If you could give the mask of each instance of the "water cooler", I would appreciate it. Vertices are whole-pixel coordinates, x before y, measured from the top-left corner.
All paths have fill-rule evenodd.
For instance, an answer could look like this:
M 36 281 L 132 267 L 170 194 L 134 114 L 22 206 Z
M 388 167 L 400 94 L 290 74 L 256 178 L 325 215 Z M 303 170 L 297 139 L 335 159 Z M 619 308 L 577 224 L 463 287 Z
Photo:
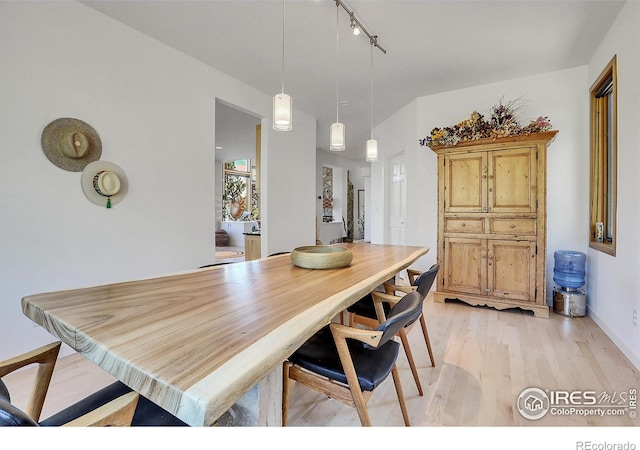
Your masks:
M 559 250 L 554 253 L 555 262 L 553 279 L 557 286 L 554 287 L 553 302 L 553 308 L 554 312 L 572 317 L 580 317 L 586 315 L 586 296 L 583 287 L 585 283 L 585 267 L 586 255 L 580 252 L 565 250 Z

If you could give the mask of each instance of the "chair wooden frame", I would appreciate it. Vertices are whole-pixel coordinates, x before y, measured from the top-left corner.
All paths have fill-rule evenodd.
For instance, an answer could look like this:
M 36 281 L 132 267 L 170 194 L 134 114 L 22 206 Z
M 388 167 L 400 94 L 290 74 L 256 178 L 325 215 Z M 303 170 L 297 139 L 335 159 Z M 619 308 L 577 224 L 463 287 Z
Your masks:
M 38 365 L 33 387 L 29 397 L 25 413 L 35 421 L 39 422 L 44 403 L 49 387 L 60 348 L 62 342 L 54 342 L 10 359 L 0 362 L 0 378 L 24 367 L 34 364 Z M 138 392 L 130 392 L 62 426 L 130 426 L 139 398 Z
M 108 426 L 127 427 L 131 425 L 139 398 L 139 394 L 135 390 L 119 397 L 104 405 L 78 418 L 63 425 L 65 427 L 103 427 Z
M 421 313 L 419 319 L 421 326 L 422 331 L 428 351 L 432 367 L 435 367 L 436 365 L 428 333 L 425 319 L 423 313 Z M 400 292 L 407 293 L 417 289 L 415 286 L 404 286 L 392 284 L 385 284 L 385 289 L 388 294 L 395 295 L 395 292 Z M 406 340 L 406 334 L 412 329 L 416 322 L 414 322 L 405 329 L 401 330 L 401 334 L 404 334 Z
M 424 272 L 411 269 L 407 269 L 408 278 L 411 285 L 399 285 L 389 282 L 383 284 L 386 294 L 383 299 L 391 304 L 393 298 L 398 299 L 397 292 L 407 293 L 417 290 L 417 286 L 414 286 L 415 280 Z M 409 342 L 408 334 L 411 330 L 417 321 L 416 321 L 397 332 L 401 341 L 417 388 L 420 396 L 424 395 L 418 373 Z M 420 313 L 419 320 L 432 366 L 436 366 L 435 360 L 427 329 L 424 313 Z M 379 324 L 373 319 L 355 314 L 351 314 L 349 321 L 350 326 L 360 325 L 373 329 Z M 378 306 L 375 307 L 380 321 L 380 312 L 377 311 Z
M 417 279 L 423 272 L 418 270 L 406 268 L 409 284 L 413 285 Z
M 58 356 L 61 344 L 60 342 L 55 342 L 15 357 L 11 358 L 0 363 L 0 378 L 1 378 L 17 370 L 32 364 L 38 364 L 36 376 L 32 390 L 30 394 L 25 413 L 37 422 L 39 421 L 45 399 L 53 373 L 55 364 Z
M 421 312 L 419 319 L 400 331 L 398 334 L 401 340 L 407 356 L 412 373 L 420 394 L 422 396 L 423 394 L 418 375 L 417 370 L 410 347 L 408 339 L 408 334 L 416 323 L 419 322 L 428 352 L 432 367 L 436 367 L 436 364 L 428 332 L 424 313 Z M 405 294 L 416 290 L 417 286 L 412 286 L 398 285 L 389 283 L 385 283 L 384 285 L 386 293 L 390 295 L 396 295 L 396 292 L 401 292 Z M 418 272 L 417 275 L 408 275 L 412 284 L 416 278 L 414 277 L 421 275 Z
M 346 385 L 319 375 L 304 369 L 288 361 L 283 364 L 283 392 L 282 423 L 285 427 L 288 422 L 288 411 L 290 387 L 290 380 L 294 380 L 318 392 L 356 409 L 362 426 L 372 426 L 367 404 L 374 391 L 363 391 L 360 387 L 354 365 L 347 344 L 347 339 L 355 339 L 376 348 L 383 334 L 381 331 L 359 329 L 333 322 L 330 327 L 348 384 Z M 396 363 L 391 372 L 405 425 L 410 427 L 410 422 L 399 374 Z M 386 294 L 375 292 L 373 294 L 375 307 L 379 318 L 385 321 L 381 301 L 390 301 L 394 304 L 401 299 L 395 296 L 391 299 L 386 299 Z

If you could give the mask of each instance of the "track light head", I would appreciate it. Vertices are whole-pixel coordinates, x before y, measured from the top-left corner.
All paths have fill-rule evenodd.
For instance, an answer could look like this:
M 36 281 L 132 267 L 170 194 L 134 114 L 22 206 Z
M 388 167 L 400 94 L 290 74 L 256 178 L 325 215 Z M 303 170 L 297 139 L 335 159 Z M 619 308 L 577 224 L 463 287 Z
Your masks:
M 360 34 L 361 30 L 356 20 L 353 12 L 351 12 L 350 15 L 350 27 L 352 30 L 353 34 L 357 36 L 358 35 Z

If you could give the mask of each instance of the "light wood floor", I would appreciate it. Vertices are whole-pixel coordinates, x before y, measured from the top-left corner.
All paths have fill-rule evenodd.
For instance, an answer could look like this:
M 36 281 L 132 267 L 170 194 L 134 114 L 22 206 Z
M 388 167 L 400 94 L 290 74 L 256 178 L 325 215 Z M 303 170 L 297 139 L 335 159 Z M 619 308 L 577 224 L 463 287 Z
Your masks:
M 547 427 L 618 426 L 639 426 L 640 420 L 628 416 L 585 417 L 577 415 L 553 416 L 549 414 L 537 421 L 531 421 L 521 416 L 516 407 L 516 400 L 524 389 L 535 386 L 543 390 L 588 390 L 611 395 L 640 388 L 640 373 L 589 317 L 569 318 L 552 312 L 549 319 L 540 319 L 519 310 L 499 311 L 489 308 L 469 306 L 458 302 L 434 303 L 429 297 L 425 305 L 425 313 L 437 366 L 431 368 L 420 328 L 414 328 L 409 335 L 424 390 L 424 397 L 419 397 L 403 352 L 398 361 L 412 426 L 543 426 Z M 111 382 L 110 376 L 78 354 L 59 359 L 43 411 L 44 418 Z M 290 426 L 360 426 L 355 410 L 293 383 L 289 419 Z M 368 405 L 374 426 L 404 426 L 392 381 L 390 377 L 374 394 Z M 26 400 L 28 373 L 23 372 L 4 377 L 18 407 Z

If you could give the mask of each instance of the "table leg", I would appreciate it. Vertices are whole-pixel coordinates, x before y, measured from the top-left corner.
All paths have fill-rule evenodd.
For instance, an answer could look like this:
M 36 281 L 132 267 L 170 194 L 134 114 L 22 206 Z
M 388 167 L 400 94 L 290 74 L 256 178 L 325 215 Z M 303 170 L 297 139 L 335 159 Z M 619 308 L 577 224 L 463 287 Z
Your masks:
M 258 426 L 274 426 L 278 427 L 282 426 L 282 365 L 280 365 L 270 373 L 257 384 L 258 388 L 258 410 Z
M 282 367 L 280 366 L 271 372 L 255 385 L 233 405 L 216 421 L 215 426 L 282 426 Z

